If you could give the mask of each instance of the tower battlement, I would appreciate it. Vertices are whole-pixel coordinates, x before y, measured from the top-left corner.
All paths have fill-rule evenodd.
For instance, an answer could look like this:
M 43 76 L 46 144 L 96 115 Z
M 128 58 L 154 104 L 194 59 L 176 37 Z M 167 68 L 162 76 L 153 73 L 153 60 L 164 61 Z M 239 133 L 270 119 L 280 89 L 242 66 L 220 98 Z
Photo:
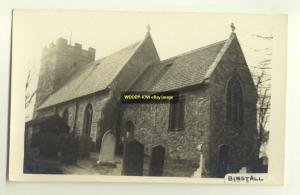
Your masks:
M 62 38 L 58 38 L 55 43 L 55 44 L 53 43 L 49 44 L 49 46 L 44 47 L 42 57 L 45 57 L 54 53 L 61 52 L 68 55 L 74 55 L 84 57 L 89 59 L 93 61 L 95 60 L 95 55 L 96 51 L 94 48 L 90 47 L 86 50 L 82 48 L 82 44 L 78 43 L 73 44 L 75 45 L 68 44 L 68 43 L 67 39 Z
M 65 80 L 69 77 L 81 66 L 85 66 L 91 62 L 95 61 L 95 57 L 96 49 L 89 47 L 87 50 L 83 49 L 81 44 L 77 43 L 73 45 L 69 44 L 67 40 L 63 38 L 58 38 L 56 41 L 43 48 L 41 62 L 38 84 L 36 95 L 36 106 L 40 105 L 40 103 L 57 89 L 58 89 Z

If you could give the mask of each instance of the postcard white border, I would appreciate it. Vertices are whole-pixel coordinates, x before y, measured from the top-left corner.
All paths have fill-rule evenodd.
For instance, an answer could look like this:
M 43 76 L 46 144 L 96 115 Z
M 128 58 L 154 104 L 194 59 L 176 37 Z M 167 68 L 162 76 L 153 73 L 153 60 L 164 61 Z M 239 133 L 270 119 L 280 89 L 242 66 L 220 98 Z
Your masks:
M 156 183 L 173 183 L 208 184 L 224 184 L 224 179 L 204 178 L 191 178 L 169 177 L 152 177 L 114 176 L 110 176 L 72 175 L 55 175 L 23 174 L 24 129 L 25 121 L 25 109 L 19 109 L 24 107 L 24 99 L 25 95 L 24 86 L 25 81 L 24 72 L 21 67 L 14 66 L 14 41 L 13 37 L 17 35 L 13 31 L 12 44 L 12 52 L 11 99 L 10 128 L 10 149 L 9 154 L 9 179 L 12 181 L 24 181 L 47 182 L 121 182 Z M 269 163 L 269 169 L 268 180 L 262 183 L 268 185 L 281 185 L 284 181 L 284 159 L 285 126 L 285 108 L 286 86 L 287 49 L 287 15 L 278 15 L 275 17 L 278 17 L 276 21 L 281 27 L 274 31 L 274 42 L 272 76 L 272 85 L 271 100 L 272 110 L 270 126 L 271 131 L 270 136 L 270 141 L 269 146 L 270 150 Z

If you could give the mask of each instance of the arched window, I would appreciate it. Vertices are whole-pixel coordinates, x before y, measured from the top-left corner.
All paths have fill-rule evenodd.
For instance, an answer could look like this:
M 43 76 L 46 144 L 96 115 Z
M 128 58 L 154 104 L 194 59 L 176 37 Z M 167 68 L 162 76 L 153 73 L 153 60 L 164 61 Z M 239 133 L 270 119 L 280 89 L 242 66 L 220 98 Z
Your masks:
M 68 109 L 66 108 L 63 113 L 62 118 L 65 122 L 68 126 L 68 124 L 69 116 Z
M 228 123 L 241 126 L 242 124 L 243 126 L 243 94 L 241 84 L 239 79 L 237 76 L 233 76 L 228 83 L 227 87 L 226 98 L 226 107 L 227 111 L 226 114 L 226 118 Z
M 88 136 L 90 136 L 91 130 L 92 120 L 93 110 L 91 104 L 88 104 L 86 107 L 84 115 L 83 134 L 83 135 Z

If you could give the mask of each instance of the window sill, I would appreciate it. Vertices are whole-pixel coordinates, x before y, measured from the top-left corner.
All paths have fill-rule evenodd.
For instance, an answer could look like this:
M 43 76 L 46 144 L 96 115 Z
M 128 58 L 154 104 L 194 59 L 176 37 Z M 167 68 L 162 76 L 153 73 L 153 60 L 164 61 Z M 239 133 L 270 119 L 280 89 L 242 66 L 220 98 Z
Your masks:
M 180 132 L 184 131 L 184 128 L 179 128 L 175 129 L 168 129 L 168 132 Z

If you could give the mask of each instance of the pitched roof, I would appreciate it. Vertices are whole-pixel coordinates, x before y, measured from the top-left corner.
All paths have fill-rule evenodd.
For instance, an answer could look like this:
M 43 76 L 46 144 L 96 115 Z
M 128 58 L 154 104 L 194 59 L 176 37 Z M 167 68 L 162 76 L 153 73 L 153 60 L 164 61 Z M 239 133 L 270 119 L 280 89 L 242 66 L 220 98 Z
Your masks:
M 130 90 L 143 91 L 168 91 L 202 83 L 205 79 L 209 78 L 234 38 L 236 37 L 234 33 L 232 33 L 229 39 L 222 41 L 184 53 L 151 65 L 143 73 L 132 86 Z M 37 109 L 40 109 L 48 107 L 100 91 L 106 89 L 140 46 L 143 41 L 139 41 L 104 58 L 78 68 L 65 83 L 45 100 Z
M 168 68 L 169 67 L 161 65 L 161 62 L 157 62 L 159 63 L 155 63 L 149 66 L 137 80 L 130 88 L 131 91 L 149 91 L 149 90 L 158 79 L 162 77 L 162 76 Z
M 37 108 L 40 109 L 48 107 L 64 102 L 83 96 L 97 92 L 106 89 L 116 76 L 122 69 L 126 63 L 134 53 L 142 41 L 139 41 L 110 55 L 89 64 L 82 66 L 72 74 L 70 78 L 66 80 L 64 84 L 52 94 Z
M 154 64 L 148 68 L 135 85 L 133 85 L 131 90 L 142 91 L 168 91 L 177 89 L 193 85 L 202 83 L 205 79 L 209 78 L 211 74 L 227 49 L 235 36 L 235 34 L 232 34 L 229 39 L 222 41 L 203 47 L 173 57 L 165 60 L 158 64 Z
M 26 122 L 25 125 L 26 128 L 31 127 L 40 126 L 45 127 L 47 128 L 42 128 L 39 130 L 44 131 L 53 131 L 59 133 L 68 132 L 70 128 L 66 123 L 58 114 L 54 114 L 54 115 L 47 116 L 39 118 L 34 119 Z M 54 126 L 59 126 L 59 128 L 53 128 L 51 127 L 56 127 Z M 49 128 L 50 127 L 52 128 Z
M 164 61 L 162 66 L 168 66 L 167 70 L 168 69 L 158 82 L 152 87 L 152 91 L 162 91 L 176 89 L 196 84 L 201 83 L 203 80 L 207 71 L 221 49 L 225 42 L 223 41 L 218 43 L 202 48 L 195 50 L 185 54 L 180 55 Z

